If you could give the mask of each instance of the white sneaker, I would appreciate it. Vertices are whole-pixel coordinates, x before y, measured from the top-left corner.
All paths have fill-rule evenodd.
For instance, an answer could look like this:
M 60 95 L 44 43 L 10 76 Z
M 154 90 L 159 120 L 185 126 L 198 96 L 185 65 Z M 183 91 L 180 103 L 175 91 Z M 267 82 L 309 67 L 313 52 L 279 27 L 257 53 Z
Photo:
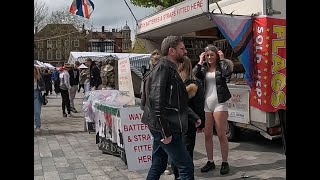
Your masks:
M 71 113 L 67 115 L 69 116 L 68 117 L 74 118 L 75 116 Z

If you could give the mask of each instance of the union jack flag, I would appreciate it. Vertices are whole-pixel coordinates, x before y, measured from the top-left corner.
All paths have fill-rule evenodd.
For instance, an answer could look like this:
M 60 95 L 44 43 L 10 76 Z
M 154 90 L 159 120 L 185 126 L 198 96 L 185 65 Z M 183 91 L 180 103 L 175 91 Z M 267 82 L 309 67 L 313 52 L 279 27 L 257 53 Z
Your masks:
M 89 19 L 94 9 L 94 5 L 92 1 L 90 0 L 74 0 L 71 5 L 69 11 L 70 13 L 78 15 L 86 18 Z

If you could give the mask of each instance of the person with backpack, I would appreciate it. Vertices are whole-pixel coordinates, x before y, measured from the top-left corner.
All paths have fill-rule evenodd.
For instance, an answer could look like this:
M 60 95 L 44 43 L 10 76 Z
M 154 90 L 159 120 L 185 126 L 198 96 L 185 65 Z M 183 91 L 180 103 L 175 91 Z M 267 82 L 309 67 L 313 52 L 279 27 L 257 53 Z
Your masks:
M 59 77 L 60 71 L 55 68 L 52 74 L 51 78 L 53 82 L 54 90 L 54 91 L 56 94 L 56 95 L 60 93 L 60 87 L 59 89 L 60 83 Z

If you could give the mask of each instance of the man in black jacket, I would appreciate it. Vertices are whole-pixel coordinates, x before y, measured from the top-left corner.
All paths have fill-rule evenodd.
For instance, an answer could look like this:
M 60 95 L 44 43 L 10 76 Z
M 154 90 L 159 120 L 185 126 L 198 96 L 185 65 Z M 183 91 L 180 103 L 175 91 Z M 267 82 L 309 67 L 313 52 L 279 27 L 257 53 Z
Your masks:
M 176 166 L 182 179 L 194 180 L 194 164 L 185 146 L 182 141 L 182 133 L 188 131 L 188 115 L 196 127 L 201 124 L 201 120 L 188 106 L 188 96 L 186 88 L 177 71 L 177 65 L 182 62 L 187 52 L 180 36 L 167 36 L 162 42 L 161 47 L 161 51 L 164 56 L 159 61 L 149 74 L 147 82 L 144 87 L 146 98 L 143 107 L 144 113 L 142 119 L 142 123 L 147 124 L 153 137 L 153 141 L 152 164 L 148 173 L 147 180 L 156 180 L 160 178 L 162 172 L 166 169 L 168 156 Z
M 85 64 L 86 66 L 90 68 L 90 84 L 91 90 L 101 90 L 102 88 L 102 82 L 100 74 L 100 70 L 95 63 L 96 62 L 93 62 L 91 58 L 87 58 Z

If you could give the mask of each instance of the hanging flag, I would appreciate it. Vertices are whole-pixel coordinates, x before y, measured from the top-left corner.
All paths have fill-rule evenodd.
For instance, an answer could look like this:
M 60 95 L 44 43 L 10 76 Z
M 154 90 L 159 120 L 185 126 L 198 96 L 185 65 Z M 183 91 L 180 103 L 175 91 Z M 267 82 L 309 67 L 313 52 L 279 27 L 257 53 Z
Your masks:
M 71 5 L 69 11 L 70 13 L 78 15 L 86 18 L 89 19 L 94 9 L 94 5 L 92 1 L 90 0 L 74 0 Z
M 245 71 L 244 77 L 248 85 L 252 87 L 254 83 L 254 69 L 253 46 L 253 39 L 252 18 L 249 16 L 240 16 L 219 14 L 215 14 L 211 14 L 212 19 L 215 23 L 223 35 L 228 41 L 232 48 L 235 54 L 239 59 L 244 67 Z
M 254 85 L 251 89 L 250 94 L 250 105 L 259 109 L 263 111 L 270 112 L 274 112 L 280 109 L 286 109 L 286 21 L 285 19 L 269 17 L 258 17 L 253 20 L 253 35 L 254 43 L 255 68 L 254 75 L 256 78 Z

